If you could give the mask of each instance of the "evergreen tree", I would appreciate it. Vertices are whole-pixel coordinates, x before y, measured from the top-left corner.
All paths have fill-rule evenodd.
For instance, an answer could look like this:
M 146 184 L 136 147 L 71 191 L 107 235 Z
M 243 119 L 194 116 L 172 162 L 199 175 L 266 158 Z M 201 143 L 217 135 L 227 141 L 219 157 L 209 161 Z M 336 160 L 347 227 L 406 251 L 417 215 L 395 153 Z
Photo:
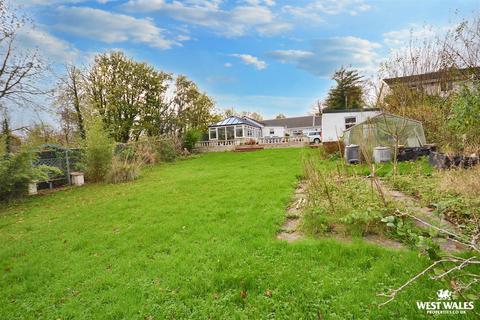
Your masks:
M 332 79 L 336 82 L 336 86 L 330 89 L 325 103 L 328 110 L 336 110 L 356 108 L 361 108 L 363 104 L 362 96 L 363 92 L 362 85 L 362 78 L 356 70 L 348 70 L 342 67 L 333 74 Z
M 5 146 L 5 148 L 4 150 L 6 154 L 10 154 L 12 151 L 12 146 L 11 135 L 8 120 L 6 116 L 5 116 L 2 123 L 2 139 Z

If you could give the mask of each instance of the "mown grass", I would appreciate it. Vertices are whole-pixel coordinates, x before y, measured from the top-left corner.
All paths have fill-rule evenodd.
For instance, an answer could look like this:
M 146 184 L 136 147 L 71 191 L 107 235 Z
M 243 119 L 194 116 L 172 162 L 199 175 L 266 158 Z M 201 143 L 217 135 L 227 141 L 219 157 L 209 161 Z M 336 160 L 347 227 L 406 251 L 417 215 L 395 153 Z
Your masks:
M 131 183 L 112 185 L 95 184 L 29 199 L 23 203 L 0 210 L 0 319 L 135 319 L 224 318 L 331 319 L 416 319 L 427 318 L 424 313 L 416 309 L 415 300 L 431 301 L 440 285 L 426 278 L 405 290 L 393 303 L 379 309 L 376 305 L 384 300 L 375 295 L 387 288 L 397 286 L 424 268 L 429 263 L 412 250 L 393 251 L 362 242 L 340 243 L 333 240 L 305 240 L 290 244 L 276 239 L 275 235 L 282 223 L 298 177 L 301 173 L 301 149 L 279 149 L 248 153 L 227 153 L 205 154 L 195 158 L 168 165 L 160 165 L 145 170 L 141 179 Z

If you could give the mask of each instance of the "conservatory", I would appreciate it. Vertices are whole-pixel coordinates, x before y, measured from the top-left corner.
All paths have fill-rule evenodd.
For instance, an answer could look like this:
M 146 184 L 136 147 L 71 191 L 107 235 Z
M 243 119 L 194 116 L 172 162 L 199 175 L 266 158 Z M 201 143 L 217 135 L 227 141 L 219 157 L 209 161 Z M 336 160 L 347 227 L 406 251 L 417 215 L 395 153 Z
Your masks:
M 210 125 L 208 130 L 209 140 L 224 140 L 247 139 L 257 139 L 261 137 L 262 131 L 262 125 L 254 120 L 246 117 L 229 116 L 229 117 L 211 125 Z
M 344 141 L 345 145 L 358 145 L 371 150 L 378 146 L 391 146 L 420 147 L 426 144 L 426 141 L 423 128 L 422 123 L 416 120 L 387 113 L 381 113 L 349 128 L 344 133 Z

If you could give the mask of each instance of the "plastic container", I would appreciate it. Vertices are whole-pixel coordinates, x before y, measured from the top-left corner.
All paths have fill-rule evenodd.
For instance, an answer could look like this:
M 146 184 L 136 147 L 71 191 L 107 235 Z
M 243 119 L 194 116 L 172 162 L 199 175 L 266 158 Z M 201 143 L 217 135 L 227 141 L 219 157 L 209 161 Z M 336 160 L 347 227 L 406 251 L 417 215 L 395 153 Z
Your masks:
M 355 164 L 360 162 L 360 153 L 359 146 L 357 145 L 352 144 L 345 147 L 345 161 L 350 164 Z
M 391 149 L 388 147 L 379 146 L 374 148 L 373 153 L 374 162 L 377 163 L 386 162 L 390 162 L 392 157 Z

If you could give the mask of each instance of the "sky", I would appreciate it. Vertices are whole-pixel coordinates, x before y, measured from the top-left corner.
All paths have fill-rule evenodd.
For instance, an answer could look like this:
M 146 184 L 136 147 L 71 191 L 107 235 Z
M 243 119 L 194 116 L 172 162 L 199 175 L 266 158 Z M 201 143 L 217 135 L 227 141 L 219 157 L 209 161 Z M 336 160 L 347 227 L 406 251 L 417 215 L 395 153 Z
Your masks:
M 403 45 L 408 41 L 411 32 L 426 33 L 425 24 L 436 30 L 442 30 L 460 17 L 467 17 L 480 9 L 479 0 L 401 0 L 314 0 L 310 1 L 240 0 L 233 1 L 211 0 L 93 0 L 19 0 L 14 2 L 33 19 L 36 28 L 22 31 L 18 39 L 18 47 L 37 48 L 41 55 L 53 65 L 53 70 L 59 70 L 68 62 L 85 65 L 91 62 L 95 54 L 110 50 L 122 50 L 134 59 L 147 62 L 164 71 L 185 75 L 195 81 L 203 91 L 215 99 L 218 108 L 230 108 L 259 113 L 269 119 L 280 113 L 290 116 L 299 116 L 307 114 L 316 100 L 324 98 L 332 85 L 331 74 L 342 65 L 357 68 L 362 74 L 371 75 L 377 71 L 381 61 L 386 58 L 391 50 Z M 23 124 L 38 116 L 28 110 L 11 115 L 18 124 Z

